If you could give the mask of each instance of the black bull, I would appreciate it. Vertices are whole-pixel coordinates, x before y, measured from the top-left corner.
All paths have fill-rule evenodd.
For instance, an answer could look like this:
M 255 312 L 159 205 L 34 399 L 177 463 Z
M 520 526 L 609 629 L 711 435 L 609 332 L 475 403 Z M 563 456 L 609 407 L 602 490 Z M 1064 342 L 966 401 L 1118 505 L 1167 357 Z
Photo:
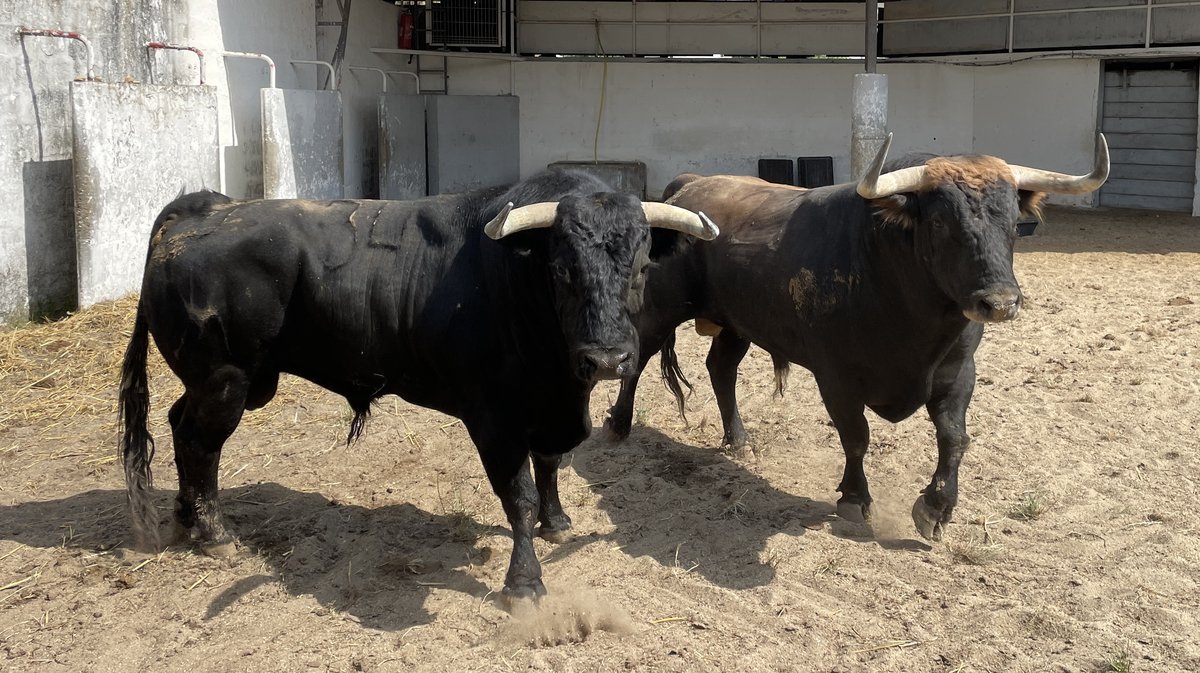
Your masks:
M 513 531 L 514 545 L 504 589 L 509 596 L 535 596 L 545 591 L 531 541 L 535 531 L 551 540 L 563 536 L 571 523 L 560 504 L 554 477 L 561 457 L 590 434 L 589 396 L 597 380 L 630 374 L 639 355 L 632 315 L 639 305 L 649 261 L 687 247 L 688 234 L 711 240 L 717 229 L 701 216 L 663 204 L 645 204 L 579 172 L 546 172 L 512 187 L 405 202 L 361 201 L 234 201 L 210 191 L 186 195 L 167 206 L 154 224 L 133 335 L 124 359 L 120 397 L 124 426 L 122 453 L 134 527 L 144 544 L 158 545 L 157 520 L 148 498 L 153 441 L 148 432 L 147 350 L 149 334 L 186 391 L 169 410 L 179 482 L 174 517 L 178 535 L 218 552 L 231 550 L 233 541 L 223 524 L 216 491 L 221 448 L 247 410 L 263 407 L 274 396 L 281 371 L 296 374 L 345 397 L 355 412 L 350 437 L 358 434 L 373 399 L 389 393 L 463 419 Z
M 675 328 L 686 320 L 696 318 L 698 331 L 716 334 L 706 360 L 729 446 L 744 446 L 747 438 L 736 405 L 737 366 L 753 342 L 773 355 L 780 394 L 789 361 L 811 370 L 846 455 L 838 513 L 857 521 L 871 516 L 871 498 L 862 462 L 870 439 L 864 407 L 893 422 L 904 420 L 924 405 L 935 427 L 939 461 L 930 483 L 913 505 L 913 520 L 923 537 L 939 540 L 958 499 L 958 466 L 969 443 L 965 417 L 975 383 L 974 355 L 987 323 L 1015 318 L 1023 300 L 1011 266 L 1018 214 L 1035 212 L 1046 192 L 1079 193 L 1097 189 L 1108 174 L 1107 148 L 1101 135 L 1092 175 L 1070 176 L 1017 166 L 989 156 L 909 157 L 881 176 L 886 144 L 861 183 L 808 190 L 772 185 L 756 178 L 682 175 L 667 188 L 668 203 L 706 212 L 723 226 L 719 239 L 664 262 L 650 274 L 639 323 L 641 361 L 636 376 L 622 382 L 621 394 L 609 413 L 608 426 L 619 438 L 629 434 L 638 375 L 649 357 L 662 350 L 662 370 L 682 409 L 681 373 L 673 354 Z

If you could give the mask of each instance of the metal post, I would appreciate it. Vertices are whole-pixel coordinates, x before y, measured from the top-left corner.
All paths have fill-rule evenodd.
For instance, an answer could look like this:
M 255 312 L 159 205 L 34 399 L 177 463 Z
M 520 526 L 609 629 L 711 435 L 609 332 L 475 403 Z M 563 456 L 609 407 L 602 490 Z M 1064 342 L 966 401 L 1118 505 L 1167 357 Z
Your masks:
M 36 29 L 21 27 L 17 32 L 22 38 L 26 36 L 36 36 L 62 38 L 75 40 L 84 45 L 86 53 L 86 81 L 98 81 L 94 74 L 94 61 L 92 48 L 89 41 L 81 34 L 75 31 L 66 31 L 51 29 Z
M 1007 40 L 1007 50 L 1010 54 L 1013 52 L 1015 40 L 1014 34 L 1015 24 L 1015 0 L 1010 0 L 1009 3 L 1008 29 Z
M 1152 41 L 1152 35 L 1151 37 L 1152 30 L 1153 16 L 1152 14 L 1153 6 L 1148 0 L 1146 8 L 1145 37 L 1144 45 L 1146 49 L 1150 48 Z
M 853 91 L 851 167 L 852 179 L 857 180 L 869 165 L 878 149 L 885 140 L 887 133 L 888 78 L 886 74 L 867 73 L 854 74 Z
M 878 4 L 877 0 L 867 0 L 866 4 L 865 39 L 865 68 L 867 73 L 876 73 L 878 22 Z
M 151 41 L 146 44 L 148 51 L 159 50 L 171 50 L 188 51 L 194 53 L 197 57 L 199 61 L 199 85 L 205 84 L 205 55 L 199 48 L 160 41 Z
M 756 22 L 755 26 L 756 38 L 756 57 L 762 57 L 762 11 L 761 0 L 756 0 Z
M 638 54 L 637 44 L 638 22 L 637 20 L 638 16 L 637 0 L 632 0 L 631 4 L 632 16 L 632 23 L 631 28 L 632 32 L 631 37 L 631 47 L 632 56 L 636 57 Z

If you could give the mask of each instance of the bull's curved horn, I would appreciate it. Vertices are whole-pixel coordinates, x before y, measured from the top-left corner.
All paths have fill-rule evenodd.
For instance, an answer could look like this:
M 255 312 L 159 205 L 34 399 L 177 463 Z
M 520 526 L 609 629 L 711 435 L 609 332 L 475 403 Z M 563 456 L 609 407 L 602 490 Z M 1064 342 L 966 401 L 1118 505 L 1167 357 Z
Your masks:
M 650 226 L 678 231 L 695 237 L 704 241 L 711 241 L 719 235 L 719 227 L 702 212 L 696 213 L 684 208 L 663 203 L 650 202 L 642 204 L 645 216 Z
M 888 197 L 899 193 L 917 191 L 923 183 L 926 170 L 924 166 L 911 167 L 887 173 L 881 175 L 882 168 L 892 141 L 892 134 L 889 133 L 868 169 L 860 179 L 857 186 L 857 192 L 863 199 L 874 199 Z
M 551 227 L 555 220 L 558 202 L 543 202 L 515 208 L 510 201 L 484 228 L 485 233 L 492 239 L 497 240 L 514 233 L 529 229 Z
M 1110 164 L 1108 147 L 1104 135 L 1100 132 L 1097 139 L 1093 169 L 1089 174 L 1076 176 L 1010 164 L 1010 167 L 1019 189 L 1062 194 L 1079 194 L 1091 192 L 1099 188 L 1106 180 L 1109 174 Z

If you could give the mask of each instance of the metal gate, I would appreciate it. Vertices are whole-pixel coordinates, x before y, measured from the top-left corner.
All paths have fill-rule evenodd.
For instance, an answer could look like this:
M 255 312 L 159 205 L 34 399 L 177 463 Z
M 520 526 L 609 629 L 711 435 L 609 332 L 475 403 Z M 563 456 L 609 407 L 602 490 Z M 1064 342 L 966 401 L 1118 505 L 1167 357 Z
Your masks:
M 1104 75 L 1102 128 L 1110 144 L 1112 165 L 1110 178 L 1100 191 L 1100 204 L 1106 206 L 1185 212 L 1193 212 L 1196 176 L 1198 86 L 1196 61 L 1107 63 Z

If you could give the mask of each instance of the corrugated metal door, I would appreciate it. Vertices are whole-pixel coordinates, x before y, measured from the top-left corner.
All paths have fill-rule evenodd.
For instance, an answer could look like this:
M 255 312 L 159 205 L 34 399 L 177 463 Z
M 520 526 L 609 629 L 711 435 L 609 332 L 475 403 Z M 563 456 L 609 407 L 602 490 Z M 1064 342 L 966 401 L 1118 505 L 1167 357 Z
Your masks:
M 1100 193 L 1100 205 L 1192 213 L 1197 149 L 1197 64 L 1193 61 L 1165 63 L 1109 63 L 1105 70 L 1102 128 L 1111 147 L 1112 174 Z

